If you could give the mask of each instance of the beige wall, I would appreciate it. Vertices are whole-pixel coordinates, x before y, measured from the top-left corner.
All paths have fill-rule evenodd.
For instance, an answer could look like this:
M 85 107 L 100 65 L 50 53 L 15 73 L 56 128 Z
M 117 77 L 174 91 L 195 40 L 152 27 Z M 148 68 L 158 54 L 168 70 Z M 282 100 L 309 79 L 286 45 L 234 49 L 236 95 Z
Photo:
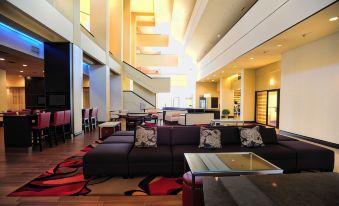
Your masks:
M 210 93 L 211 95 L 211 97 L 218 97 L 219 99 L 219 92 L 218 83 L 216 83 L 210 82 L 212 83 L 204 82 L 197 82 L 196 85 L 196 108 L 199 108 L 199 97 L 205 95 L 203 94 Z M 211 108 L 211 98 L 207 98 L 207 108 Z M 220 102 L 220 99 L 219 100 Z
M 7 74 L 6 77 L 6 86 L 9 87 L 25 87 L 25 79 L 22 77 L 17 76 L 19 75 Z
M 1 95 L 0 102 L 0 111 L 7 111 L 7 100 L 8 99 L 4 98 L 6 94 L 6 71 L 0 69 L 0 97 Z
M 339 32 L 298 48 L 293 49 L 283 54 L 281 68 L 281 98 L 280 121 L 280 129 L 286 131 L 330 142 L 339 144 L 339 90 Z
M 280 87 L 281 70 L 280 72 L 281 62 L 279 61 L 265 66 L 256 70 L 255 73 L 255 81 L 256 79 L 255 87 L 256 91 L 268 90 L 275 89 L 279 89 Z

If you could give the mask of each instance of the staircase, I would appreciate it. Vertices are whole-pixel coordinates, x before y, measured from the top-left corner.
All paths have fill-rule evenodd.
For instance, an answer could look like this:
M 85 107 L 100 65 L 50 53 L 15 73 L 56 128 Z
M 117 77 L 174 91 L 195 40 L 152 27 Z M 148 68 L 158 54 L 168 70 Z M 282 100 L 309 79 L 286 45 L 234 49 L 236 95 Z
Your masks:
M 123 107 L 124 109 L 129 111 L 130 112 L 144 112 L 145 109 L 149 109 L 156 108 L 155 104 L 155 100 L 154 98 L 154 102 L 150 102 L 150 101 L 144 98 L 136 93 L 132 91 L 123 91 Z
M 123 67 L 124 75 L 125 75 L 130 79 L 136 82 L 144 87 L 150 91 L 156 93 L 165 93 L 170 92 L 170 78 L 166 77 L 161 77 L 155 78 L 148 75 L 142 72 L 131 65 L 125 62 L 123 62 Z

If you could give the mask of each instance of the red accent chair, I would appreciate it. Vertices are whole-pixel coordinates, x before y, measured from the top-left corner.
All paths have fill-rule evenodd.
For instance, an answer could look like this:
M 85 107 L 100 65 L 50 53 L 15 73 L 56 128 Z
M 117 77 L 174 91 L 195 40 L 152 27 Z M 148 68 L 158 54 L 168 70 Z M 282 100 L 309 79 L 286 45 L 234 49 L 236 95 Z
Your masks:
M 48 137 L 50 144 L 51 147 L 52 145 L 52 144 L 49 131 L 50 121 L 51 112 L 47 112 L 45 113 L 39 113 L 37 121 L 37 124 L 32 126 L 33 136 L 33 145 L 39 144 L 40 150 L 41 152 L 42 150 L 42 143 L 44 139 L 45 141 L 47 136 Z M 48 135 L 43 133 L 47 130 L 48 130 Z
M 70 135 L 71 133 L 71 110 L 65 110 L 64 113 L 64 133 L 65 137 L 66 135 Z
M 183 187 L 182 200 L 183 206 L 193 206 L 193 192 L 194 192 L 194 206 L 204 206 L 203 186 L 203 184 L 202 177 L 198 176 L 195 177 L 195 190 L 193 191 L 192 188 L 192 177 L 191 172 L 188 172 L 183 175 Z
M 89 113 L 89 109 L 82 109 L 82 123 L 84 132 L 86 132 L 86 130 L 90 131 L 90 126 Z
M 90 119 L 90 124 L 91 130 L 94 130 L 96 128 L 97 122 L 98 108 L 94 108 L 91 110 Z
M 62 130 L 63 142 L 65 142 L 65 135 L 64 124 L 64 120 L 65 112 L 63 111 L 58 111 L 54 113 L 54 117 L 52 122 L 51 122 L 50 126 L 53 130 L 55 143 L 56 145 L 58 144 L 57 139 L 58 138 L 57 133 L 57 128 L 61 128 Z

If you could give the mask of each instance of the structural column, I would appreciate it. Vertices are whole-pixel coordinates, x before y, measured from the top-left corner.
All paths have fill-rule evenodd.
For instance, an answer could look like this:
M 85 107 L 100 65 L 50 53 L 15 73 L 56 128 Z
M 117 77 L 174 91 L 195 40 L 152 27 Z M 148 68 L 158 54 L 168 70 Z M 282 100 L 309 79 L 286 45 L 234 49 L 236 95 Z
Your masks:
M 233 115 L 234 111 L 234 92 L 232 88 L 232 77 L 229 77 L 225 78 L 221 77 L 220 80 L 220 106 L 221 114 L 222 116 L 222 111 L 223 109 L 227 109 L 230 111 L 230 115 Z
M 255 70 L 251 69 L 243 69 L 241 73 L 241 120 L 248 121 L 254 121 L 255 111 Z

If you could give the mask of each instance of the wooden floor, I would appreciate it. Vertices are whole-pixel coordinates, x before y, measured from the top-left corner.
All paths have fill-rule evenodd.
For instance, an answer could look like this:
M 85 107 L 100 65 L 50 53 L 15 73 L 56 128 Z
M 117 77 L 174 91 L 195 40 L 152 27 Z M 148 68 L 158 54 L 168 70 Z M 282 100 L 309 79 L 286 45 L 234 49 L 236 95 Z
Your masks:
M 80 135 L 71 140 L 69 140 L 65 143 L 61 143 L 57 146 L 51 148 L 47 147 L 40 153 L 39 150 L 15 149 L 5 150 L 4 146 L 3 129 L 4 128 L 0 127 L 0 205 L 39 205 L 44 206 L 57 205 L 64 206 L 68 205 L 73 206 L 77 205 L 88 206 L 86 205 L 95 206 L 111 206 L 167 206 L 177 206 L 182 205 L 181 200 L 181 196 L 141 196 L 137 197 L 117 196 L 84 196 L 48 197 L 7 197 L 8 194 L 28 182 L 42 173 L 43 171 L 48 169 L 59 162 L 72 155 L 77 153 L 81 149 L 97 139 L 97 132 L 87 133 L 84 135 Z

